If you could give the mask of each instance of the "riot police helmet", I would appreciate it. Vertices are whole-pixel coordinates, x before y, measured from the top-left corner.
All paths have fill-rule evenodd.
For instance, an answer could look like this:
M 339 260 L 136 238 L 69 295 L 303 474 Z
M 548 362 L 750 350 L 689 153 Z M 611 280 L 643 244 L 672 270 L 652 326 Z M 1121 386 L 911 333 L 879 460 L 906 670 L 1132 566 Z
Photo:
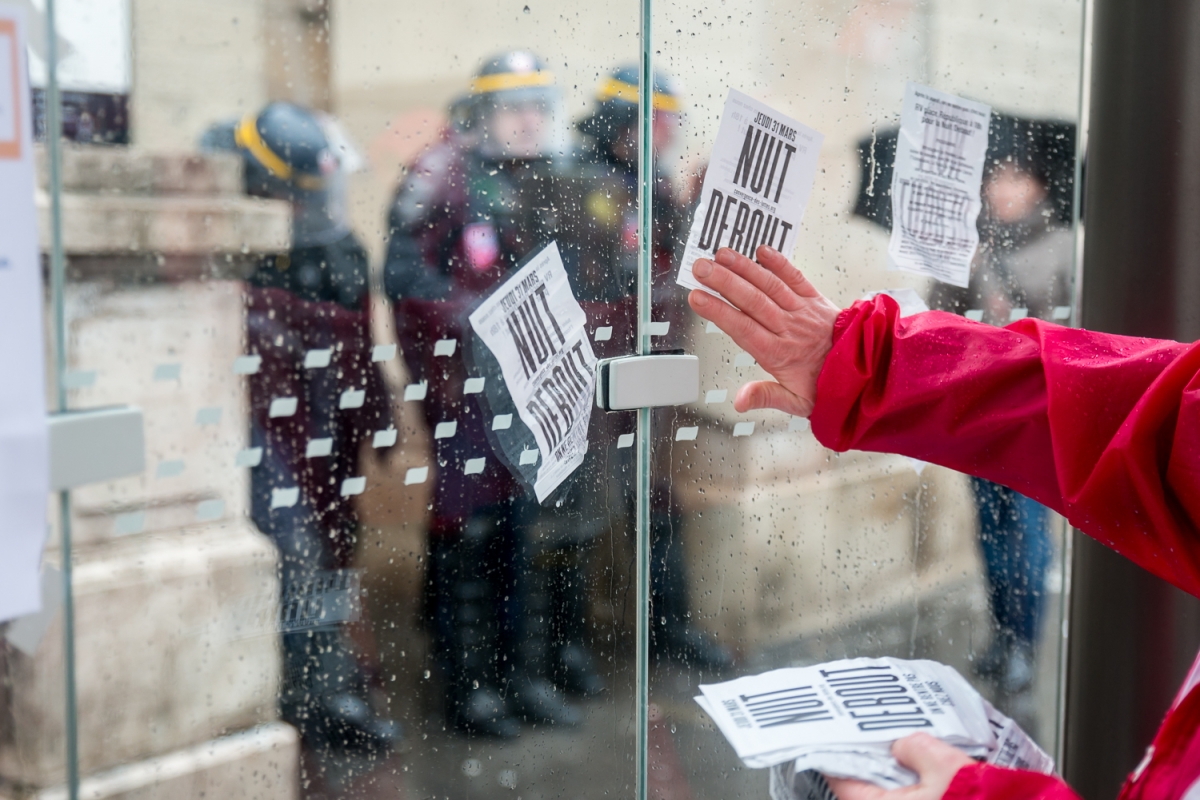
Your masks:
M 471 80 L 468 100 L 456 104 L 458 112 L 466 115 L 460 126 L 475 141 L 480 152 L 486 156 L 498 159 L 523 159 L 551 157 L 563 149 L 566 139 L 562 123 L 562 97 L 554 75 L 537 55 L 527 50 L 510 50 L 485 59 Z
M 582 134 L 593 138 L 602 149 L 609 149 L 621 140 L 636 134 L 639 103 L 639 68 L 635 63 L 617 66 L 601 79 L 597 87 L 593 112 L 578 122 L 577 127 Z M 655 70 L 653 95 L 651 104 L 654 115 L 655 147 L 663 148 L 666 143 L 660 140 L 677 125 L 682 105 L 681 93 L 677 82 L 665 72 Z

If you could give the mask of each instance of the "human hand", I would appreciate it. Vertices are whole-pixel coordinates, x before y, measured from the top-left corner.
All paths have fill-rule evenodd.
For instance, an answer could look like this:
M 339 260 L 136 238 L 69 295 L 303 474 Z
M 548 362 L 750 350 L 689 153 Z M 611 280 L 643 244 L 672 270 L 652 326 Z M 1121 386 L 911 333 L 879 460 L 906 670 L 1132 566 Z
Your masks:
M 961 768 L 975 763 L 971 758 L 956 748 L 926 733 L 918 732 L 893 742 L 891 750 L 898 762 L 918 774 L 919 782 L 915 785 L 899 789 L 886 790 L 864 781 L 827 777 L 827 781 L 839 800 L 940 800 Z
M 733 405 L 739 413 L 756 408 L 774 408 L 796 416 L 809 417 L 815 403 L 817 379 L 832 344 L 833 324 L 841 310 L 826 298 L 778 251 L 763 245 L 756 250 L 758 264 L 728 248 L 719 249 L 714 260 L 698 259 L 691 270 L 698 281 L 726 298 L 732 306 L 698 289 L 689 294 L 689 304 L 699 316 L 716 324 L 755 359 L 776 381 L 751 381 L 740 388 Z

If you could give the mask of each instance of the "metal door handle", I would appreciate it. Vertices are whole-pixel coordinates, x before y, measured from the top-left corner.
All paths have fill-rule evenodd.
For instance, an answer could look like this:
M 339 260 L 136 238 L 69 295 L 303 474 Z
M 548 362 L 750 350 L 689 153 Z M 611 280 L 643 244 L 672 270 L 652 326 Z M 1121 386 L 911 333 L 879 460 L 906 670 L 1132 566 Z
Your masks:
M 596 399 L 597 407 L 609 412 L 650 407 L 676 406 L 695 402 L 699 395 L 699 361 L 696 355 L 670 353 L 620 357 L 604 359 L 597 364 Z

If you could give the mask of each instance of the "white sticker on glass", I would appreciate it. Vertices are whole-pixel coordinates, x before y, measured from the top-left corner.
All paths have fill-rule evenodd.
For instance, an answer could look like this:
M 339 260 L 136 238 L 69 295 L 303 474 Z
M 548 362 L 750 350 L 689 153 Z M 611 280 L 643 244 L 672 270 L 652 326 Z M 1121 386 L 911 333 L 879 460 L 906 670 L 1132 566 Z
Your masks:
M 404 401 L 417 401 L 424 400 L 427 394 L 428 381 L 420 381 L 422 382 L 406 385 L 404 392 Z
M 529 465 L 537 463 L 539 455 L 539 450 L 535 448 L 535 449 L 523 449 L 519 458 L 519 465 Z
M 177 459 L 159 462 L 156 472 L 156 478 L 166 478 L 175 477 L 183 473 L 185 468 L 185 461 Z
M 262 447 L 256 447 L 252 448 L 246 448 L 241 450 L 236 454 L 235 461 L 235 467 L 256 467 L 261 463 L 263 451 Z
M 382 362 L 389 361 L 395 358 L 397 353 L 397 346 L 394 344 L 376 344 L 372 350 L 372 362 Z
M 743 368 L 753 366 L 756 362 L 750 354 L 743 351 L 738 353 L 735 357 L 734 362 L 734 367 Z
M 698 426 L 689 426 L 687 427 L 680 427 L 677 431 L 675 438 L 675 441 L 692 441 L 696 440 L 698 433 Z
M 605 326 L 596 328 L 593 339 L 598 342 L 611 340 L 613 331 L 612 326 Z
M 484 388 L 486 379 L 483 377 L 474 377 L 472 378 L 468 378 L 464 383 L 464 393 L 465 395 L 481 393 Z
M 453 356 L 456 350 L 457 340 L 452 338 L 438 340 L 434 345 L 434 357 L 448 357 Z
M 290 487 L 286 488 L 277 488 L 272 490 L 271 501 L 270 507 L 272 510 L 280 508 L 289 508 L 294 506 L 298 503 L 299 497 L 299 487 Z
M 964 318 L 977 322 L 981 322 L 983 318 L 983 309 L 971 309 L 964 313 Z
M 726 402 L 728 392 L 724 389 L 715 389 L 713 390 L 708 390 L 705 395 L 705 404 L 716 404 Z
M 617 448 L 619 449 L 631 447 L 634 443 L 635 439 L 635 433 L 627 433 L 619 435 L 617 442 Z
M 809 420 L 803 417 L 793 416 L 789 419 L 788 430 L 790 432 L 800 432 L 810 430 L 810 424 Z
M 1010 310 L 1009 319 L 1009 323 L 1014 322 L 1027 317 L 1028 315 L 1028 308 L 1014 308 Z
M 457 429 L 457 421 L 452 420 L 438 423 L 435 428 L 434 439 L 452 438 L 456 433 Z
M 224 500 L 218 499 L 211 499 L 199 502 L 197 505 L 196 512 L 196 520 L 200 522 L 205 522 L 219 519 L 223 515 L 225 505 Z
M 481 474 L 484 470 L 486 462 L 486 458 L 482 457 L 468 459 L 465 463 L 464 468 L 464 473 L 467 475 Z
M 198 410 L 195 419 L 196 424 L 200 426 L 216 425 L 220 422 L 222 415 L 222 411 L 221 407 L 206 407 Z
M 1070 319 L 1071 313 L 1071 308 L 1068 306 L 1057 306 L 1053 309 L 1052 318 L 1057 321 Z
M 294 397 L 283 397 L 273 399 L 269 408 L 269 417 L 273 418 L 282 417 L 289 417 L 295 414 L 298 406 L 298 399 Z
M 333 441 L 331 437 L 312 439 L 308 441 L 305 454 L 306 458 L 310 458 L 325 457 L 331 455 L 332 451 Z
M 670 327 L 670 321 L 658 321 L 656 322 L 651 322 L 647 324 L 647 334 L 651 336 L 665 336 L 669 333 Z
M 501 414 L 494 417 L 492 426 L 492 430 L 496 431 L 501 430 L 506 430 L 511 428 L 513 416 L 512 414 Z
M 347 389 L 341 395 L 339 401 L 339 409 L 354 409 L 362 407 L 365 401 L 365 390 L 361 390 Z
M 179 380 L 181 373 L 181 363 L 165 363 L 156 366 L 153 373 L 153 379 L 156 381 L 162 381 Z
M 95 384 L 97 373 L 95 370 L 73 370 L 67 372 L 63 378 L 63 386 L 68 389 L 78 389 L 90 387 Z
M 705 333 L 708 334 L 721 333 L 721 330 L 714 322 L 708 321 L 705 326 Z
M 428 477 L 429 467 L 417 467 L 408 469 L 405 476 L 405 485 L 412 485 L 425 483 Z
M 246 375 L 256 374 L 260 369 L 262 358 L 258 355 L 244 355 L 236 358 L 233 363 L 233 374 Z
M 752 421 L 745 421 L 743 422 L 739 422 L 734 425 L 733 432 L 733 437 L 740 437 L 752 435 L 756 423 Z
M 374 434 L 372 444 L 373 448 L 381 448 L 394 446 L 397 440 L 398 432 L 394 427 L 389 429 L 376 431 Z
M 323 368 L 328 367 L 331 361 L 332 351 L 331 347 L 324 349 L 312 349 L 307 351 L 305 355 L 304 368 L 308 369 Z
M 116 516 L 114 522 L 114 535 L 129 535 L 139 533 L 145 529 L 146 515 L 144 511 L 137 511 L 121 514 Z
M 342 483 L 341 490 L 341 495 L 344 497 L 360 495 L 365 491 L 366 481 L 366 476 L 360 476 L 345 479 Z

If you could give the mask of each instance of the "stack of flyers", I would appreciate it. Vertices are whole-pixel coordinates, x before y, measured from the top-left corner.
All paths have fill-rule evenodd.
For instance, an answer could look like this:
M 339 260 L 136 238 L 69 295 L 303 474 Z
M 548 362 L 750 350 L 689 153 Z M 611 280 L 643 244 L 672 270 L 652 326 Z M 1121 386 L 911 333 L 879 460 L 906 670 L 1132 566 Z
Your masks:
M 958 748 L 971 757 L 997 764 L 1049 773 L 1054 763 L 1013 721 L 996 710 L 952 668 L 934 661 L 856 658 L 799 668 L 780 669 L 719 684 L 700 686 L 701 695 L 695 698 L 749 768 L 772 768 L 772 796 L 778 800 L 820 798 L 828 789 L 819 775 L 861 779 L 887 789 L 914 785 L 918 777 L 895 760 L 889 749 L 895 740 L 921 730 Z

